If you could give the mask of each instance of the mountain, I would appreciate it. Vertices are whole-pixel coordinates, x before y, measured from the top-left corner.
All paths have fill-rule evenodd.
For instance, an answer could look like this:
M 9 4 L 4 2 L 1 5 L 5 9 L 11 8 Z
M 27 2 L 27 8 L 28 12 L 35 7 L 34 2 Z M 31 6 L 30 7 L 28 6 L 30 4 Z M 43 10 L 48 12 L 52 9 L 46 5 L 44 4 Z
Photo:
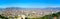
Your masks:
M 60 10 L 60 7 L 55 7 L 57 8 L 51 7 L 47 7 L 49 8 L 44 8 L 47 9 L 58 10 Z
M 4 10 L 6 8 L 0 8 L 0 11 Z
M 16 9 L 22 9 L 18 7 L 8 7 L 4 9 L 11 9 L 9 10 Z
M 60 7 L 53 8 L 53 7 L 41 8 L 26 8 L 14 7 L 9 7 L 5 8 L 0 8 L 0 10 L 11 10 L 16 9 L 16 10 L 20 9 L 21 10 L 52 10 L 50 9 L 55 10 L 60 10 Z

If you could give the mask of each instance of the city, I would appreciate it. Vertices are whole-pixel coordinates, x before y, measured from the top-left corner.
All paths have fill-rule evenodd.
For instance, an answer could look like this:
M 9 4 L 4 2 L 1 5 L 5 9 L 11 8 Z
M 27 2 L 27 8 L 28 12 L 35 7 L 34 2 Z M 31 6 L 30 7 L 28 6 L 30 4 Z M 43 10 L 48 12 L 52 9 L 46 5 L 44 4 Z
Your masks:
M 21 9 L 17 9 L 13 7 L 13 8 L 7 8 L 7 9 L 6 8 L 2 10 L 0 10 L 0 15 L 5 16 L 5 17 L 10 17 L 11 19 L 16 16 L 18 17 L 18 19 L 21 19 L 23 17 L 23 18 L 27 18 L 28 17 L 28 18 L 39 18 L 49 14 L 48 15 L 59 12 L 60 10 L 53 10 L 53 9 L 52 10 L 51 9 L 44 10 L 44 9 L 41 10 L 41 9 L 39 9 L 37 10 L 37 9 L 32 9 L 32 10 L 27 9 L 27 10 L 25 9 L 25 10 L 22 9 L 22 10 Z M 13 9 L 14 8 L 14 9 Z
M 0 19 L 60 19 L 60 0 L 0 0 Z

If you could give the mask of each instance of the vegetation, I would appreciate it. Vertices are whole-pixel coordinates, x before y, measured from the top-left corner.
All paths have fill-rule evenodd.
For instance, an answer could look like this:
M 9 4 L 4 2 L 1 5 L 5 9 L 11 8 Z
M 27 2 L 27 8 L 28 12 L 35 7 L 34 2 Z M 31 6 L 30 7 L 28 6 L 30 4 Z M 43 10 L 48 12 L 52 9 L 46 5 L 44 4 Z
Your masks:
M 27 18 L 30 19 L 53 19 L 53 17 L 55 17 L 56 15 L 56 17 L 60 16 L 60 12 L 58 12 L 55 14 L 45 15 L 45 16 L 38 18 Z
M 0 18 L 3 19 L 10 19 L 10 17 L 7 17 L 0 15 Z M 16 16 L 11 19 L 15 19 L 19 17 L 17 16 Z
M 60 12 L 58 12 L 55 14 L 45 15 L 45 16 L 38 18 L 24 18 L 27 19 L 51 19 L 56 16 L 56 17 L 60 16 Z M 4 16 L 1 16 L 0 14 L 0 18 L 5 19 L 10 19 Z M 13 17 L 16 18 L 18 18 L 18 16 Z
M 9 19 L 7 17 L 0 15 L 0 18 L 5 19 Z

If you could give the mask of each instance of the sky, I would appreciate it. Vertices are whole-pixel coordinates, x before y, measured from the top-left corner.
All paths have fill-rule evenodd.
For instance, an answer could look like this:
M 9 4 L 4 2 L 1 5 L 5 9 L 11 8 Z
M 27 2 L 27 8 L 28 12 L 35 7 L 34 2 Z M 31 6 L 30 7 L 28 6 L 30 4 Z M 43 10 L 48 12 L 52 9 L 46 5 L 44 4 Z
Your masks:
M 16 7 L 27 8 L 41 8 L 52 7 L 60 7 L 60 0 L 0 0 L 0 8 L 12 7 Z

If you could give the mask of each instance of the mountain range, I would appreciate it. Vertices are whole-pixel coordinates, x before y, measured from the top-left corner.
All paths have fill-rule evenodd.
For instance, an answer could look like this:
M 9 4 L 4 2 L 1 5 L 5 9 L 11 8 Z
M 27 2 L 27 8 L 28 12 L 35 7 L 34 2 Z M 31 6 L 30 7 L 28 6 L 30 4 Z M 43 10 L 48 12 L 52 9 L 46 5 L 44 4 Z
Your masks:
M 52 7 L 42 8 L 26 8 L 14 7 L 8 7 L 6 8 L 0 8 L 0 10 L 7 10 L 7 9 L 11 10 L 15 9 L 18 10 L 18 9 L 23 10 L 52 10 L 50 9 L 55 10 L 60 10 L 60 7 L 55 7 L 57 8 Z

